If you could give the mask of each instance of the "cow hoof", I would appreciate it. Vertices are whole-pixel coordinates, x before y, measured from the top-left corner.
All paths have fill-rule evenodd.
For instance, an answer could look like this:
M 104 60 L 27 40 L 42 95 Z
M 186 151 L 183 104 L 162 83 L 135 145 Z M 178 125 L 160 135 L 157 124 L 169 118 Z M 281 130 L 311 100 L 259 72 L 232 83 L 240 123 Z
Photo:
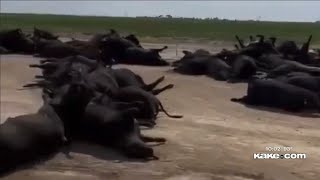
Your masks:
M 172 89 L 174 86 L 174 84 L 170 84 L 166 87 L 169 89 Z
M 228 79 L 227 82 L 230 83 L 237 83 L 238 81 L 234 79 Z
M 159 78 L 159 81 L 164 81 L 165 77 L 166 76 L 163 76 Z
M 151 122 L 138 122 L 139 126 L 144 126 L 149 128 L 153 128 L 156 124 L 157 123 Z
M 159 157 L 158 157 L 154 155 L 145 159 L 148 160 L 159 160 Z
M 165 138 L 159 137 L 155 137 L 157 138 L 153 138 L 154 142 L 158 142 L 165 143 L 167 140 Z

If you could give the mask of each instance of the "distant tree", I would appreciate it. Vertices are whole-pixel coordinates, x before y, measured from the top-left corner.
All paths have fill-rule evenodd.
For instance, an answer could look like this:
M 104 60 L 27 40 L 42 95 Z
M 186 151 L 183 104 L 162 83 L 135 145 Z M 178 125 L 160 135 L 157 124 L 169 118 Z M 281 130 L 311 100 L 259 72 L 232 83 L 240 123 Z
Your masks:
M 170 15 L 166 15 L 167 18 L 172 18 L 172 16 Z

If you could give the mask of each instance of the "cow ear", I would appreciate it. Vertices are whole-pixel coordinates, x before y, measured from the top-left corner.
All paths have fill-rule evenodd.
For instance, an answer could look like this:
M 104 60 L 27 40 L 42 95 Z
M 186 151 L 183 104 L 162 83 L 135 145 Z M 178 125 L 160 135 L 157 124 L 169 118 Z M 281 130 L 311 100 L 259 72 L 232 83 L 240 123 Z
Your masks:
M 181 51 L 186 55 L 192 54 L 192 52 L 185 50 Z
M 95 91 L 94 94 L 94 99 L 95 99 L 97 103 L 102 103 L 105 96 L 105 94 L 101 93 Z
M 42 98 L 44 102 L 44 104 L 45 104 L 49 103 L 51 99 L 48 93 L 44 92 L 43 94 L 42 92 Z
M 55 96 L 54 99 L 53 97 L 49 103 L 52 105 L 57 106 L 62 104 L 62 97 L 60 96 Z
M 307 54 L 309 50 L 310 43 L 312 38 L 312 35 L 310 35 L 306 43 L 303 44 L 301 48 L 301 52 L 305 54 Z
M 136 116 L 139 112 L 139 109 L 135 107 L 133 108 L 129 108 L 125 110 L 122 111 L 123 115 L 128 116 L 132 116 L 132 117 Z
M 100 41 L 101 44 L 107 41 L 108 37 L 103 37 Z
M 17 31 L 16 32 L 20 34 L 22 34 L 22 30 L 19 28 L 15 30 Z
M 161 49 L 163 50 L 168 49 L 168 46 L 165 46 Z
M 138 107 L 139 108 L 143 107 L 145 103 L 142 101 L 136 101 L 131 103 L 134 107 Z
M 112 29 L 109 30 L 111 34 L 116 34 L 118 32 L 116 30 Z

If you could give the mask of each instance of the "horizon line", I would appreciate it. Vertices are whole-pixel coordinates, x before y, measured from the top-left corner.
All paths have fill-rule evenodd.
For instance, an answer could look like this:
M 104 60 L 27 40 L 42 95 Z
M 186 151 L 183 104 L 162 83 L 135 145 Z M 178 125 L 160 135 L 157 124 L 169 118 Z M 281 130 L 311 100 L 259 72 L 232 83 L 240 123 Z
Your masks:
M 29 13 L 21 12 L 23 13 L 17 12 L 1 12 L 0 15 L 7 14 L 11 14 L 30 15 L 51 15 L 60 16 L 58 15 L 64 16 L 68 16 L 87 17 L 102 17 L 100 18 L 106 17 L 125 18 L 156 18 L 171 19 L 165 16 L 168 16 L 166 15 L 144 16 L 119 16 L 105 15 L 81 14 L 62 14 L 64 13 L 59 14 L 51 13 L 39 13 L 35 12 Z M 204 18 L 198 17 L 192 17 L 174 16 L 170 15 L 172 19 L 190 19 L 205 20 L 209 19 L 214 20 L 212 19 L 217 18 L 216 21 L 235 21 L 254 22 L 266 22 L 293 23 L 316 23 L 320 22 L 320 20 L 312 21 L 284 21 L 278 20 L 280 21 L 274 20 L 263 20 L 245 19 L 247 20 L 241 19 L 233 19 L 214 17 L 208 17 Z M 159 17 L 162 16 L 164 17 Z

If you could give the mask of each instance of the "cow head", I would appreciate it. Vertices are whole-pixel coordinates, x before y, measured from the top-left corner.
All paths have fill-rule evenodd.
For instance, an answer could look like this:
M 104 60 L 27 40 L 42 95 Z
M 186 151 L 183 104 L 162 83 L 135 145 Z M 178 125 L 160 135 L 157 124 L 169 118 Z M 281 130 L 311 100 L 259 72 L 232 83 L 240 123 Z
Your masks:
M 89 85 L 86 79 L 78 72 L 71 72 L 71 76 L 70 82 L 66 84 L 59 87 L 57 87 L 53 90 L 54 94 L 51 104 L 53 105 L 66 106 L 71 106 L 69 107 L 78 106 L 85 106 L 94 96 L 94 91 Z
M 301 53 L 303 54 L 307 54 L 309 51 L 310 44 L 312 37 L 312 35 L 310 35 L 306 43 L 303 44 L 300 50 Z
M 136 47 L 142 47 L 139 40 L 138 39 L 134 34 L 131 34 L 125 37 L 124 38 L 132 42 L 136 45 L 138 46 Z
M 2 45 L 10 50 L 17 52 L 29 53 L 33 53 L 34 49 L 34 42 L 24 34 L 20 28 L 18 29 L 10 30 L 4 35 Z
M 150 158 L 155 157 L 154 154 L 154 152 L 152 148 L 147 146 L 145 143 L 140 140 L 140 142 L 135 142 L 127 145 L 127 146 L 124 151 L 127 156 L 137 158 Z
M 57 40 L 59 36 L 56 36 L 51 33 L 47 31 L 38 29 L 39 28 L 34 27 L 33 36 L 38 38 L 42 38 L 48 40 Z
M 166 66 L 171 65 L 168 62 L 161 58 L 163 57 L 160 56 L 160 52 L 161 52 L 169 47 L 165 46 L 163 48 L 157 49 L 150 49 L 147 53 L 145 57 L 146 58 L 144 62 L 147 62 L 145 63 L 149 65 L 162 66 Z
M 150 146 L 149 148 L 143 141 L 142 142 L 140 129 L 138 123 L 134 118 L 137 114 L 138 114 L 139 110 L 138 108 L 130 108 L 121 111 L 122 117 L 127 119 L 130 118 L 130 122 L 132 122 L 134 127 L 133 132 L 132 132 L 128 135 L 124 141 L 124 145 L 122 147 L 125 154 L 130 157 L 139 158 L 150 158 L 155 157 L 154 154 L 153 150 Z

